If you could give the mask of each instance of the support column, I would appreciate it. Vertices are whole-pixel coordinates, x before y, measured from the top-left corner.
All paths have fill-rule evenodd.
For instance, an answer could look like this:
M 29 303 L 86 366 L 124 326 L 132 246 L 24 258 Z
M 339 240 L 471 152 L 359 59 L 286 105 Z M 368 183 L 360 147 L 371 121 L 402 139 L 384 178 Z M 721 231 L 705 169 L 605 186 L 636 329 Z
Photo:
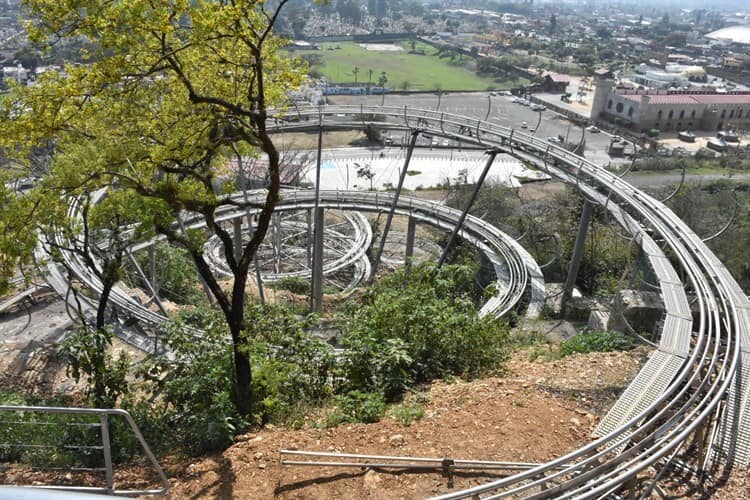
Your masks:
M 238 262 L 241 260 L 243 252 L 242 227 L 242 222 L 241 217 L 237 217 L 233 219 L 233 230 L 234 250 L 235 258 Z
M 252 262 L 255 269 L 255 276 L 258 289 L 259 300 L 261 305 L 265 305 L 266 301 L 265 300 L 264 285 L 262 279 L 260 266 L 258 264 L 258 257 L 257 253 L 260 251 L 260 247 L 254 256 Z M 249 239 L 252 239 L 254 232 L 253 216 L 248 209 L 246 213 L 248 232 Z M 244 252 L 244 245 L 243 247 L 243 254 Z
M 570 299 L 577 277 L 583 255 L 584 246 L 593 209 L 593 204 L 587 200 L 584 200 L 581 217 L 573 251 L 569 265 L 567 276 L 562 295 L 560 314 L 564 315 L 567 301 Z
M 314 219 L 314 227 L 312 261 L 311 310 L 314 312 L 322 312 L 323 308 L 323 247 L 324 225 L 324 212 L 320 207 L 320 183 L 322 152 L 322 139 L 323 135 L 322 120 L 322 115 L 319 119 L 319 125 L 317 147 L 316 168 L 315 199 L 313 215 Z
M 161 301 L 155 289 L 149 281 L 135 258 L 130 251 L 127 251 L 127 255 L 132 264 L 135 269 L 138 276 L 143 281 L 145 285 L 148 289 L 161 313 L 167 316 L 168 314 Z
M 471 196 L 467 204 L 455 226 L 442 252 L 438 262 L 438 267 L 443 265 L 447 257 L 450 248 L 462 227 L 466 218 L 478 195 L 480 189 L 496 157 L 500 152 L 500 150 L 495 149 L 488 151 L 489 157 L 481 174 L 475 186 Z
M 387 217 L 378 249 L 373 261 L 370 280 L 374 280 L 376 276 L 388 234 L 403 185 L 409 166 L 417 138 L 420 133 L 419 129 L 412 131 L 411 138 L 407 152 L 404 165 L 400 174 L 398 183 L 388 216 Z
M 154 245 L 148 246 L 148 255 L 150 262 L 151 285 L 154 290 L 154 292 L 158 294 L 159 288 L 157 279 L 156 262 L 155 253 L 155 249 Z
M 273 252 L 274 272 L 278 275 L 281 271 L 280 267 L 281 261 L 281 225 L 280 214 L 277 212 L 272 215 L 272 246 Z
M 312 312 L 323 312 L 323 260 L 324 224 L 325 214 L 323 208 L 317 208 L 315 212 L 315 228 L 312 273 Z
M 405 265 L 408 266 L 410 265 L 410 261 L 413 256 L 414 244 L 415 240 L 416 224 L 416 219 L 410 216 L 409 215 L 407 230 L 406 242 L 405 259 Z
M 307 232 L 306 247 L 306 260 L 308 268 L 312 269 L 312 257 L 313 235 L 312 209 L 307 209 L 306 212 Z

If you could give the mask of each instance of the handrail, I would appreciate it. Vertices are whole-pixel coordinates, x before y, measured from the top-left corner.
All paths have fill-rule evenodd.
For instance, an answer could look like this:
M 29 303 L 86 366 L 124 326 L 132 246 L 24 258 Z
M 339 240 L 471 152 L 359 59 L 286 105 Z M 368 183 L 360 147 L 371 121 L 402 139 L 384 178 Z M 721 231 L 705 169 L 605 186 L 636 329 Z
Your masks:
M 103 488 L 89 487 L 80 487 L 64 485 L 45 486 L 49 488 L 71 490 L 75 491 L 98 492 L 123 496 L 160 495 L 164 494 L 171 488 L 167 477 L 130 413 L 122 409 L 58 407 L 16 405 L 0 405 L 0 412 L 26 412 L 48 414 L 86 415 L 99 417 L 101 429 L 102 449 L 105 465 L 104 470 L 106 478 L 107 486 Z M 112 453 L 109 420 L 111 416 L 121 417 L 125 420 L 141 446 L 141 448 L 158 476 L 161 487 L 156 489 L 144 490 L 127 489 L 123 490 L 115 488 L 114 479 L 114 468 L 112 460 Z M 22 447 L 25 445 L 8 445 Z

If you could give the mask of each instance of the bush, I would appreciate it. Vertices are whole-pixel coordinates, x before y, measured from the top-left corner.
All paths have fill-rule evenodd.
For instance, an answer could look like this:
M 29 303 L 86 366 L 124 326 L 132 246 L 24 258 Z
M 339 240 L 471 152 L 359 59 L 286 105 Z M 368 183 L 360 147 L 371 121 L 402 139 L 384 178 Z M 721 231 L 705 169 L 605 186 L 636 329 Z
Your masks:
M 577 335 L 561 343 L 560 348 L 561 355 L 566 356 L 575 353 L 605 352 L 629 350 L 635 348 L 639 343 L 621 333 L 613 331 L 598 331 L 585 329 Z
M 333 402 L 334 406 L 326 416 L 326 427 L 334 427 L 342 423 L 372 423 L 377 422 L 385 415 L 386 405 L 382 394 L 370 392 L 351 391 L 344 395 L 334 397 Z
M 401 270 L 380 280 L 363 295 L 360 303 L 350 305 L 349 311 L 342 319 L 343 342 L 346 349 L 344 355 L 346 379 L 352 389 L 375 389 L 382 392 L 389 400 L 395 399 L 412 385 L 451 375 L 463 375 L 471 378 L 490 370 L 499 370 L 507 357 L 506 346 L 507 326 L 499 324 L 494 318 L 479 318 L 472 299 L 473 285 L 473 269 L 467 265 L 454 265 L 438 268 L 431 262 L 406 270 Z
M 309 279 L 302 277 L 291 276 L 283 278 L 276 283 L 272 285 L 275 289 L 286 290 L 298 295 L 309 295 L 311 292 L 311 284 Z
M 131 399 L 128 404 L 150 442 L 158 443 L 164 451 L 177 447 L 189 454 L 199 454 L 224 448 L 232 442 L 235 434 L 252 424 L 285 420 L 298 414 L 301 408 L 323 401 L 333 393 L 331 381 L 336 379 L 333 350 L 329 345 L 304 333 L 305 322 L 284 307 L 249 304 L 245 310 L 245 319 L 248 329 L 242 343 L 249 353 L 253 377 L 252 384 L 254 403 L 252 419 L 248 421 L 240 417 L 234 395 L 234 354 L 218 311 L 198 308 L 183 313 L 179 319 L 162 327 L 161 336 L 171 350 L 171 356 L 152 360 L 142 366 L 141 375 L 147 380 L 140 389 L 141 399 Z M 201 329 L 199 333 L 187 326 Z
M 408 426 L 415 421 L 419 420 L 424 417 L 424 409 L 420 404 L 413 402 L 404 402 L 393 407 L 390 411 L 390 415 L 402 425 L 404 426 Z

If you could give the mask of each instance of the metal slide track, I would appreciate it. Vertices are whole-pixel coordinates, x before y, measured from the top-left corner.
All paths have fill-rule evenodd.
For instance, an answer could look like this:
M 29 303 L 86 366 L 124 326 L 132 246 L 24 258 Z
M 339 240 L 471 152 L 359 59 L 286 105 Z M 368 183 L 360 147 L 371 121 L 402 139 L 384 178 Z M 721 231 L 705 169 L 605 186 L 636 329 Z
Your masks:
M 696 234 L 665 205 L 601 167 L 562 148 L 516 130 L 467 117 L 426 110 L 362 105 L 358 106 L 329 106 L 300 109 L 289 121 L 281 117 L 270 120 L 269 127 L 284 130 L 347 129 L 370 126 L 406 130 L 419 130 L 531 159 L 553 177 L 575 186 L 589 198 L 604 205 L 617 217 L 611 206 L 619 207 L 622 222 L 650 257 L 668 311 L 659 348 L 636 384 L 627 417 L 617 418 L 617 426 L 579 449 L 525 471 L 481 485 L 437 497 L 441 499 L 526 497 L 537 498 L 589 498 L 607 496 L 625 486 L 648 492 L 648 476 L 657 481 L 659 471 L 670 464 L 701 429 L 710 429 L 708 443 L 711 451 L 705 458 L 709 466 L 713 460 L 733 461 L 737 465 L 748 465 L 750 436 L 750 406 L 748 373 L 750 362 L 750 302 L 723 265 Z M 668 261 L 657 245 L 623 215 L 659 236 L 660 245 L 670 248 Z M 695 296 L 692 311 L 685 299 L 684 286 L 690 286 Z M 347 200 L 354 210 L 365 201 Z M 525 269 L 508 268 L 520 278 Z M 676 276 L 675 267 L 685 277 L 684 285 Z M 467 217 L 466 235 L 470 231 Z

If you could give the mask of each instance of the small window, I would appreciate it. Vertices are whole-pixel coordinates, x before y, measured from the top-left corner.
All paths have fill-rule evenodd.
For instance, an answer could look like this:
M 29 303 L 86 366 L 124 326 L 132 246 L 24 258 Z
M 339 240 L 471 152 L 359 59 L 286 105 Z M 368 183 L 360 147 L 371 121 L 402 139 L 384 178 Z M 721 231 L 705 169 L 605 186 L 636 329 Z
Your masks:
M 628 111 L 628 115 L 630 118 L 633 114 L 634 110 L 632 106 L 630 106 Z
M 735 110 L 734 109 L 730 111 L 729 119 L 730 117 L 730 119 L 734 118 L 734 114 Z
M 724 110 L 723 109 L 721 113 L 721 117 L 723 120 L 726 116 L 726 109 L 725 109 Z
M 737 114 L 737 118 L 740 119 L 742 118 L 743 110 L 741 109 L 739 109 Z
M 624 107 L 623 103 L 617 103 L 616 107 L 616 111 L 619 113 L 623 113 L 622 112 L 624 108 Z
M 657 113 L 657 120 L 661 120 L 662 116 L 662 110 L 659 110 Z
M 674 111 L 672 110 L 670 110 L 668 114 L 668 119 L 672 119 L 674 114 Z
M 608 102 L 607 108 L 610 109 L 612 108 L 613 101 L 610 99 Z
M 683 119 L 685 115 L 685 111 L 684 109 L 680 111 L 679 119 Z
M 693 110 L 691 112 L 691 118 L 695 118 L 696 112 L 697 111 Z

